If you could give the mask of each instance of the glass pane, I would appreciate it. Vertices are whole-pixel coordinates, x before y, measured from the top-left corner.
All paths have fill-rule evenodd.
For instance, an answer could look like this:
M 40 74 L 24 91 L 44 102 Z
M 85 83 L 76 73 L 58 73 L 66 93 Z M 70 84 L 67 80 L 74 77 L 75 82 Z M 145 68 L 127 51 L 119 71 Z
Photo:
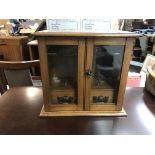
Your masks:
M 93 63 L 93 67 L 92 68 L 93 72 L 92 77 L 93 75 L 92 86 L 93 90 L 92 91 L 92 103 L 97 104 L 113 104 L 117 102 L 118 88 L 119 88 L 120 80 L 120 76 L 122 65 L 124 53 L 124 46 L 116 45 L 105 46 L 99 45 L 95 45 L 97 46 L 94 46 Z
M 47 48 L 48 63 L 49 77 L 50 89 L 51 95 L 50 93 L 51 99 L 51 104 L 75 104 L 76 102 L 76 98 L 75 94 L 77 87 L 77 56 L 78 46 L 64 45 L 48 45 Z

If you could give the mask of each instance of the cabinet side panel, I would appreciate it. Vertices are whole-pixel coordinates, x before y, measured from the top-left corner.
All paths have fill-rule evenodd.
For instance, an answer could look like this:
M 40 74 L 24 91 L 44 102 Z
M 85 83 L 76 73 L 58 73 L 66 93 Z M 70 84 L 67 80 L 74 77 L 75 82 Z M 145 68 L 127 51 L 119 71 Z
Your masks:
M 119 88 L 118 97 L 117 103 L 116 110 L 121 110 L 123 105 L 124 96 L 125 90 L 127 79 L 129 67 L 131 58 L 131 56 L 133 48 L 134 38 L 127 38 L 126 43 L 124 56 L 122 69 L 121 76 L 120 84 Z
M 49 87 L 49 78 L 48 69 L 47 58 L 46 45 L 44 39 L 40 38 L 38 38 L 39 56 L 40 61 L 41 77 L 43 85 L 43 92 L 44 100 L 44 104 L 48 104 L 49 102 L 49 93 L 50 95 Z

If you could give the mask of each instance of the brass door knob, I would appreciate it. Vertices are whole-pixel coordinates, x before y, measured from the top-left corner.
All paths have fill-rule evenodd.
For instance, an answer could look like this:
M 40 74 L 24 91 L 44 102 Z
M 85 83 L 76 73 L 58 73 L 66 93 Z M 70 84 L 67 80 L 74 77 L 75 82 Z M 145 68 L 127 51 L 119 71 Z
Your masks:
M 86 76 L 93 76 L 93 72 L 90 70 L 86 70 L 85 73 Z

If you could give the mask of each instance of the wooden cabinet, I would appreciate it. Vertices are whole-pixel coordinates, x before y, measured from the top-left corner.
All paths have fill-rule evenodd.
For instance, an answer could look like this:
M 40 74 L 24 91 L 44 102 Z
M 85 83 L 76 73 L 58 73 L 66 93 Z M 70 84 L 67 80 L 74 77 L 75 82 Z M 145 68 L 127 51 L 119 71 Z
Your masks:
M 9 61 L 17 61 L 28 60 L 28 46 L 27 48 L 28 37 L 24 36 L 9 36 L 7 37 L 0 37 L 0 53 L 3 54 L 4 58 L 4 60 Z
M 133 33 L 78 33 L 74 33 L 42 32 L 36 32 L 35 35 L 38 40 L 39 54 L 40 60 L 41 74 L 43 85 L 44 106 L 41 112 L 41 116 L 102 116 L 106 115 L 112 116 L 125 115 L 125 112 L 123 108 L 123 102 L 127 78 L 129 65 L 133 46 L 134 38 L 138 35 Z
M 33 40 L 27 43 L 29 50 L 30 61 L 31 60 L 38 60 L 39 58 L 38 48 L 38 44 L 37 40 Z M 32 75 L 35 76 L 40 76 L 40 69 L 37 65 L 37 67 L 32 67 Z

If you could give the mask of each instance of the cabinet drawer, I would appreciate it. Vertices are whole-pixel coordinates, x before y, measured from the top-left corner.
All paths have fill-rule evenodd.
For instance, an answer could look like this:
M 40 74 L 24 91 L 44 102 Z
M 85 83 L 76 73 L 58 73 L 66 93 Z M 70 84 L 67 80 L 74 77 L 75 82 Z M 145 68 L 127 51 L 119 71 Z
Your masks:
M 53 90 L 55 91 L 51 91 L 51 93 L 50 98 L 53 104 L 60 104 L 64 105 L 62 104 L 67 104 L 67 102 L 62 102 L 61 104 L 61 101 L 59 101 L 59 97 L 61 100 L 61 98 L 66 97 L 68 98 L 71 97 L 73 101 L 69 104 L 75 104 L 75 98 L 76 98 L 74 90 Z
M 12 45 L 0 45 L 0 53 L 2 53 L 4 57 L 4 60 L 7 61 L 22 61 L 23 59 L 23 54 L 20 48 L 20 46 Z
M 91 103 L 94 104 L 102 104 L 100 105 L 108 104 L 116 104 L 114 103 L 113 103 L 114 93 L 116 90 L 112 89 L 93 89 L 91 92 Z M 104 102 L 98 101 L 96 99 L 96 102 L 94 101 L 96 96 L 97 97 L 99 98 L 100 97 L 106 97 L 107 98 L 105 102 L 103 101 Z
M 14 39 L 0 39 L 0 46 L 3 45 L 20 45 L 20 40 Z

